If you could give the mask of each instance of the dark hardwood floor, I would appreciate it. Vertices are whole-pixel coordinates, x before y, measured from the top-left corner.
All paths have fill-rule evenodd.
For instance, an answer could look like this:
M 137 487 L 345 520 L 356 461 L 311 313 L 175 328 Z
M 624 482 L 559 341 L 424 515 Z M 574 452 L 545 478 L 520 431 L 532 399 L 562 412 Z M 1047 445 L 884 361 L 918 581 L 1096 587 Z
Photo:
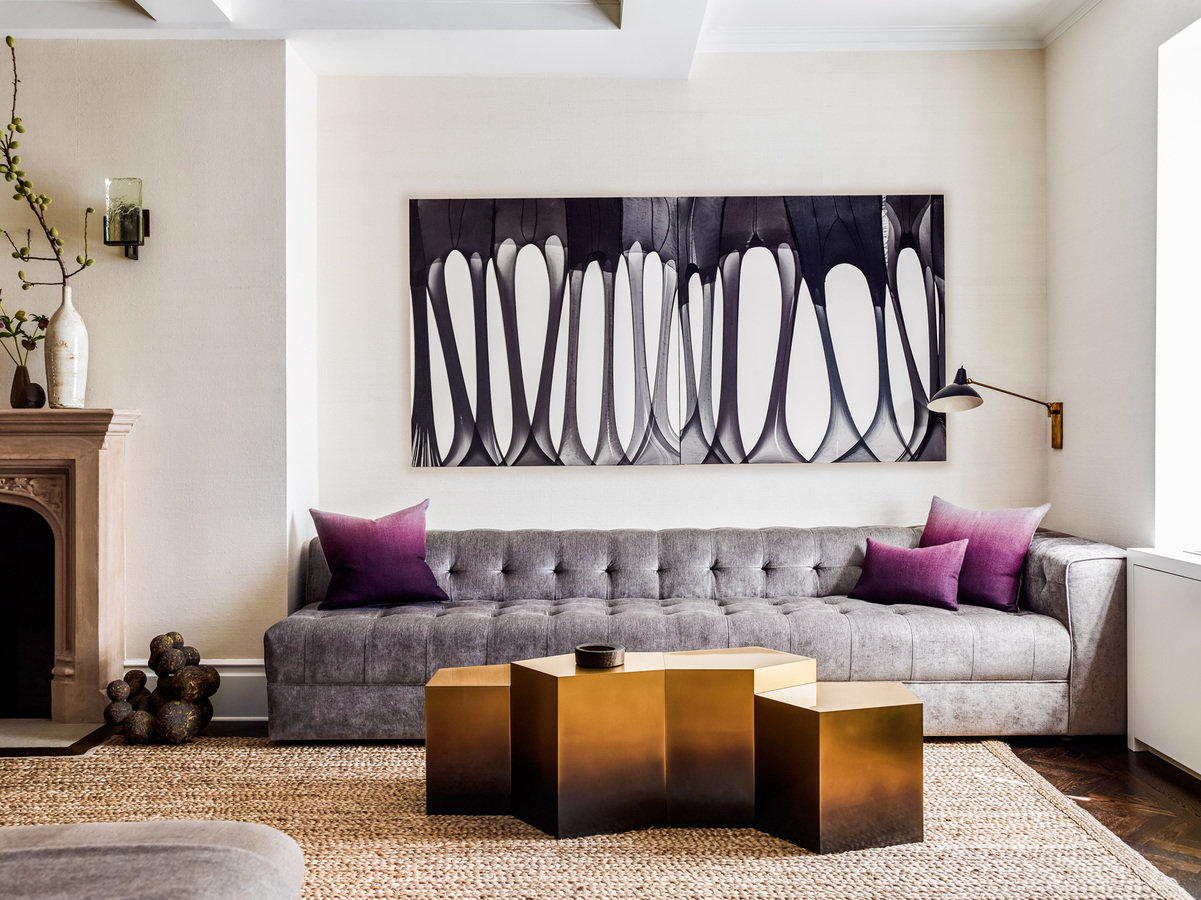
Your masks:
M 1193 897 L 1201 898 L 1201 781 L 1148 752 L 1132 753 L 1126 749 L 1124 737 L 1073 739 L 1015 739 L 1008 742 L 1021 759 L 1165 873 L 1178 881 Z
M 1129 753 L 1123 737 L 1101 738 L 1021 738 L 1008 741 L 1017 756 L 1179 884 L 1194 897 L 1201 899 L 1201 781 L 1148 752 Z M 266 722 L 213 722 L 206 733 L 215 736 L 266 736 Z

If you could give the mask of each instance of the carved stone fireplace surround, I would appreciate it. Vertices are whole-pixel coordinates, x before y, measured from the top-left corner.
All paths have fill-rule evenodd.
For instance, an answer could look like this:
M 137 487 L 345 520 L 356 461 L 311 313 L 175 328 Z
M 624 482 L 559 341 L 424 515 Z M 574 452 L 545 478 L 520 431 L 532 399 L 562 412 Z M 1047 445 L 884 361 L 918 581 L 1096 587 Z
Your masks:
M 63 722 L 100 722 L 106 700 L 104 689 L 109 680 L 120 677 L 124 660 L 125 612 L 124 464 L 126 438 L 140 412 L 132 410 L 92 409 L 55 409 L 47 410 L 0 410 L 0 502 L 30 507 L 44 517 L 54 533 L 55 654 L 51 687 L 52 719 Z

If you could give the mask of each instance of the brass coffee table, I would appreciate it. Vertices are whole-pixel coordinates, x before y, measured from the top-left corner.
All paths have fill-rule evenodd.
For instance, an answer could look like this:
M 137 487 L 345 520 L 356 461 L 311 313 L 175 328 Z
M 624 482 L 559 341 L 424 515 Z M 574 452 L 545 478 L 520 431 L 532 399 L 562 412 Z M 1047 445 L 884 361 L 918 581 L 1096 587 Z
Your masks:
M 821 841 L 833 795 L 821 787 L 834 779 L 839 763 L 821 752 L 823 733 L 829 733 L 831 710 L 814 708 L 828 685 L 816 683 L 815 660 L 759 647 L 675 653 L 627 653 L 624 665 L 610 669 L 579 668 L 572 654 L 494 666 L 439 670 L 426 686 L 427 813 L 491 813 L 505 810 L 559 838 L 665 825 L 754 826 L 819 852 L 851 848 L 857 838 Z M 861 847 L 921 839 L 921 704 L 901 684 L 888 684 L 892 701 L 908 694 L 910 720 L 915 703 L 918 727 L 899 730 L 892 750 L 887 733 L 871 746 L 868 763 L 881 752 L 894 761 L 888 777 L 908 785 L 901 798 L 882 814 L 902 820 L 896 829 L 874 827 Z M 810 753 L 761 727 L 768 708 L 781 715 L 771 720 L 813 719 L 817 751 Z M 851 727 L 857 712 L 868 715 L 881 686 L 864 683 L 842 683 L 832 687 L 847 708 L 837 722 Z M 765 802 L 766 773 L 771 773 L 771 796 L 791 798 L 784 805 Z M 819 812 L 817 833 L 795 824 L 814 820 L 814 803 Z

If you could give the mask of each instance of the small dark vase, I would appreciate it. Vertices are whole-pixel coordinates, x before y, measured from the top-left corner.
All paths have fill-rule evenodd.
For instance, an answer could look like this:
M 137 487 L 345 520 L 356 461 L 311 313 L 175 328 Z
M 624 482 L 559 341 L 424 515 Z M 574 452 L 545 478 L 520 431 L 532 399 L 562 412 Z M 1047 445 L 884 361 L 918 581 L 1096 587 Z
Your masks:
M 30 381 L 27 366 L 19 366 L 15 369 L 10 395 L 10 406 L 15 409 L 34 409 L 44 407 L 46 400 L 45 390 L 39 385 Z
M 45 390 L 41 385 L 32 382 L 23 389 L 21 398 L 22 402 L 19 408 L 34 409 L 39 409 L 44 407 L 47 400 L 47 396 Z

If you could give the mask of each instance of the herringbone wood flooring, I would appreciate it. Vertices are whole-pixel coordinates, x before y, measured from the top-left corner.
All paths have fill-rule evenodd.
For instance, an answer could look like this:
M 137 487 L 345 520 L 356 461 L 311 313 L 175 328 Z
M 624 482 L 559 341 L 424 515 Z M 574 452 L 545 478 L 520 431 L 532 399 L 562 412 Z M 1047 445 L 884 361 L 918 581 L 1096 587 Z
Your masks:
M 1062 740 L 1056 739 L 1025 739 L 1009 741 L 1015 753 L 1051 783 L 1087 811 L 1195 897 L 1201 898 L 1201 781 L 1147 752 L 1129 753 L 1122 737 Z

